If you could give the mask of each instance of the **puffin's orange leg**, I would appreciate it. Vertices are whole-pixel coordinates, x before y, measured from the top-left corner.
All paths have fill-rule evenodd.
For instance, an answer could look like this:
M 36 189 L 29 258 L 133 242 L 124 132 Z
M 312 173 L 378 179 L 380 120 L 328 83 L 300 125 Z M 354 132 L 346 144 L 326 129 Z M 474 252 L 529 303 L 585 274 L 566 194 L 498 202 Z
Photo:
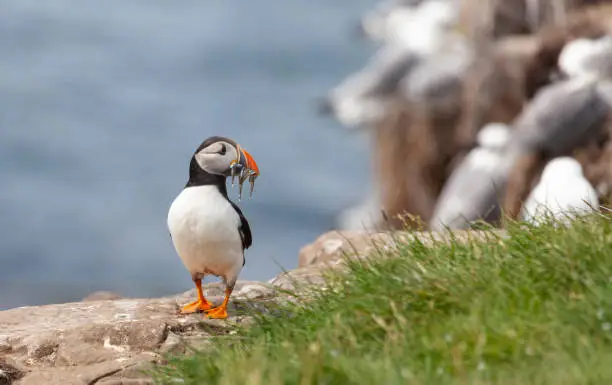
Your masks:
M 200 311 L 205 311 L 212 308 L 212 304 L 206 300 L 203 294 L 201 283 L 201 279 L 195 279 L 194 282 L 197 290 L 198 298 L 197 300 L 184 306 L 180 312 L 183 314 L 187 314 L 194 313 Z
M 228 317 L 227 310 L 227 305 L 229 301 L 230 296 L 232 292 L 233 288 L 225 288 L 225 297 L 221 305 L 217 307 L 205 311 L 207 316 L 210 318 L 219 319 L 224 319 Z

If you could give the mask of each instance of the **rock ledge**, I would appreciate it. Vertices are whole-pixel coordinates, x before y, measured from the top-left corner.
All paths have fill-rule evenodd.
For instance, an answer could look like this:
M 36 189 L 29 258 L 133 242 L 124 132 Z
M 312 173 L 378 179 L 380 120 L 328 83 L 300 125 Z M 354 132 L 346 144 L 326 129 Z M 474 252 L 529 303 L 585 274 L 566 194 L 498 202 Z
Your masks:
M 343 266 L 342 256 L 348 252 L 364 258 L 377 247 L 392 247 L 396 237 L 417 237 L 426 243 L 432 241 L 431 234 L 403 233 L 330 232 L 321 236 L 313 243 L 300 251 L 300 268 L 281 274 L 268 282 L 238 281 L 229 308 L 230 317 L 226 320 L 209 320 L 199 314 L 178 315 L 178 307 L 196 298 L 195 289 L 178 295 L 154 299 L 124 298 L 112 293 L 102 292 L 86 297 L 82 302 L 17 308 L 0 312 L 0 385 L 81 384 L 91 385 L 152 384 L 142 371 L 156 362 L 161 362 L 165 353 L 185 353 L 187 345 L 203 348 L 214 335 L 229 333 L 234 325 L 250 322 L 249 313 L 271 311 L 275 303 L 286 296 L 284 290 L 294 290 L 301 284 L 322 284 L 322 270 L 327 267 L 336 268 Z M 204 286 L 206 297 L 219 304 L 223 297 L 223 286 L 216 283 Z M 457 239 L 483 238 L 483 234 L 476 232 L 454 233 Z M 447 236 L 437 235 L 433 239 L 443 240 Z

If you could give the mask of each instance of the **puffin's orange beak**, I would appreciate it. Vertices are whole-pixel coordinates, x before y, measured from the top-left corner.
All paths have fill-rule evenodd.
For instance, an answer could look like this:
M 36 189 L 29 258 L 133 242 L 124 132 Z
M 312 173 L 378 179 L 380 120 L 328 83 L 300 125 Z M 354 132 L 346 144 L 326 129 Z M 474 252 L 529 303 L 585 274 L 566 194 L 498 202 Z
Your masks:
M 243 148 L 241 148 L 242 155 L 244 156 L 245 160 L 245 165 L 247 169 L 251 170 L 254 175 L 259 176 L 260 172 L 258 166 L 256 162 L 249 152 L 247 151 Z
M 230 168 L 232 168 L 239 165 L 241 170 L 243 169 L 247 171 L 247 173 L 239 172 L 246 177 L 253 175 L 256 177 L 259 176 L 259 169 L 257 164 L 251 154 L 238 144 L 237 146 L 237 159 L 233 160 L 230 165 Z
M 239 145 L 237 145 L 238 159 L 234 160 L 230 166 L 232 181 L 232 187 L 234 182 L 235 170 L 234 166 L 238 163 L 241 167 L 239 170 L 239 199 L 241 198 L 242 192 L 242 187 L 245 181 L 248 180 L 250 185 L 250 191 L 249 196 L 252 196 L 255 180 L 260 174 L 258 166 L 251 154 Z

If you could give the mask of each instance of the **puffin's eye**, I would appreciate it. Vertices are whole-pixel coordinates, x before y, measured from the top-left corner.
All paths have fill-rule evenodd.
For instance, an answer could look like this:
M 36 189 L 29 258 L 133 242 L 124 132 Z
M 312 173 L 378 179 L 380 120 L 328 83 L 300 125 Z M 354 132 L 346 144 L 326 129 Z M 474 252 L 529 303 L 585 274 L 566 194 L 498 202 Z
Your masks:
M 221 155 L 225 155 L 226 153 L 226 148 L 225 144 L 221 143 L 221 149 L 218 153 Z

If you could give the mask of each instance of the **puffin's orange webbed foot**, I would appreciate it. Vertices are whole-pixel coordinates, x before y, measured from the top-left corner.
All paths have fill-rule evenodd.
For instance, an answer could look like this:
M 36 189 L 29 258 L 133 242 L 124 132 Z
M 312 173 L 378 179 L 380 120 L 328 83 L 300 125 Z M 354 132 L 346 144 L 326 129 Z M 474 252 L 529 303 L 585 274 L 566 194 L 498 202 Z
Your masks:
M 208 318 L 217 319 L 224 319 L 228 317 L 227 309 L 227 305 L 233 288 L 232 284 L 232 289 L 228 288 L 225 291 L 225 297 L 221 305 L 217 307 L 205 311 Z
M 202 311 L 206 311 L 212 308 L 212 304 L 206 300 L 202 301 L 201 300 L 197 300 L 193 302 L 186 305 L 181 308 L 180 313 L 183 314 L 189 314 L 198 312 Z
M 220 306 L 207 310 L 206 313 L 207 317 L 213 319 L 224 319 L 228 317 L 226 306 Z
M 180 313 L 183 314 L 189 314 L 201 311 L 205 311 L 210 309 L 213 307 L 212 304 L 205 299 L 203 293 L 201 286 L 201 279 L 194 279 L 194 283 L 196 287 L 198 296 L 198 300 L 188 304 L 181 308 Z

